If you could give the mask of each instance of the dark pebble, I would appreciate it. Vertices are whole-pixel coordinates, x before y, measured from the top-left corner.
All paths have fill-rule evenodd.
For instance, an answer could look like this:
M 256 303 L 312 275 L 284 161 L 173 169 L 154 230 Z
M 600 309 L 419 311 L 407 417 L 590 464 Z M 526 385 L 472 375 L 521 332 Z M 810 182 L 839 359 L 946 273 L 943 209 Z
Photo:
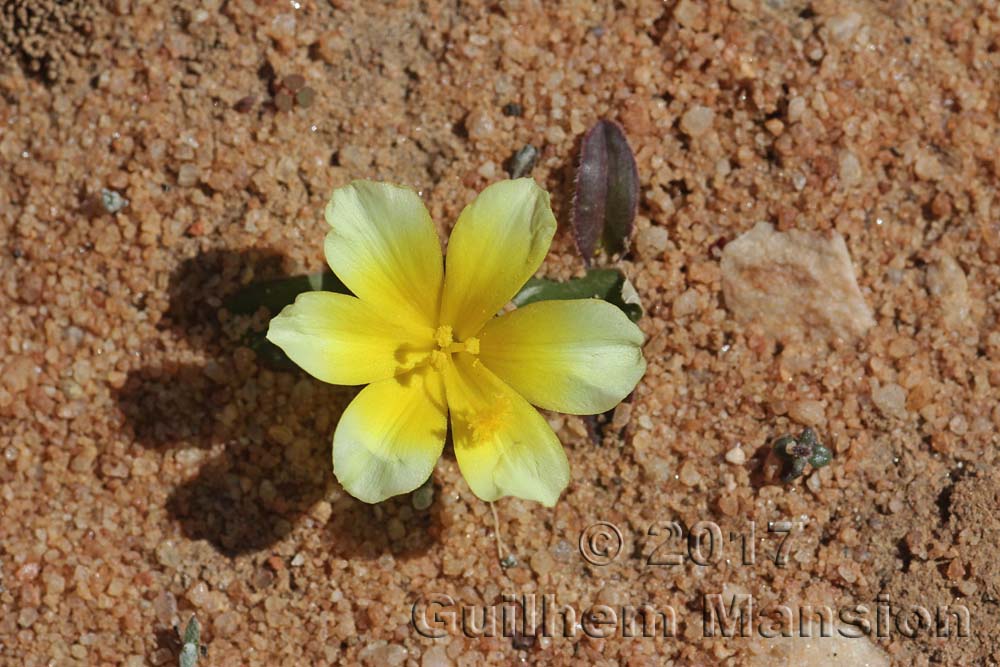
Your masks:
M 523 112 L 523 108 L 519 104 L 515 103 L 506 103 L 502 108 L 502 112 L 505 116 L 512 117 L 518 117 L 522 116 Z
M 248 95 L 237 101 L 233 106 L 234 110 L 240 113 L 247 113 L 253 109 L 256 99 L 254 95 Z

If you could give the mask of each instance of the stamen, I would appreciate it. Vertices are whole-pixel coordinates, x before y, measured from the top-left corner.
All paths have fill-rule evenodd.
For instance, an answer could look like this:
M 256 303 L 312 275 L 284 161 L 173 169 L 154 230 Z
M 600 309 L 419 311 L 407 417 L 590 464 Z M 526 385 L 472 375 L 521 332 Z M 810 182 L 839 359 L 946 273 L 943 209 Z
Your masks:
M 453 342 L 453 331 L 451 326 L 447 325 L 440 325 L 435 332 L 435 339 L 437 344 L 442 350 L 446 350 Z
M 512 413 L 512 405 L 509 397 L 501 394 L 495 394 L 489 407 L 473 414 L 469 420 L 469 424 L 474 444 L 484 444 L 493 439 L 502 429 L 508 421 Z
M 463 342 L 455 342 L 452 327 L 448 325 L 440 325 L 435 332 L 435 342 L 437 343 L 439 350 L 445 353 L 467 352 L 473 355 L 479 354 L 479 338 L 471 337 Z
M 465 351 L 473 355 L 478 355 L 480 350 L 480 342 L 478 338 L 474 337 L 469 337 L 464 343 Z
M 432 350 L 429 357 L 431 366 L 436 370 L 440 372 L 443 372 L 446 366 L 448 359 L 448 355 L 440 350 Z

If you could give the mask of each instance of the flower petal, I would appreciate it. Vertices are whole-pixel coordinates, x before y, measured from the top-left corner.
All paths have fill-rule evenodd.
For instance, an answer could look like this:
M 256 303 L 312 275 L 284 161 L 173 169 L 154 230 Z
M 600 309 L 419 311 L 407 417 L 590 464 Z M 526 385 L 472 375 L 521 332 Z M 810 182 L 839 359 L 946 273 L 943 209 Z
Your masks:
M 403 375 L 374 383 L 364 388 L 349 405 L 338 423 L 333 439 L 333 466 L 336 477 L 346 491 L 364 502 L 373 503 L 414 490 L 429 478 L 443 449 L 447 428 L 446 408 L 441 376 L 425 367 Z
M 487 323 L 480 334 L 480 358 L 489 369 L 534 405 L 547 409 L 570 414 L 597 414 L 611 409 L 630 393 L 645 372 L 646 364 L 641 347 L 645 338 L 640 329 L 616 306 L 598 299 L 539 301 L 517 309 Z
M 461 471 L 475 495 L 484 500 L 491 501 L 509 495 L 539 502 L 547 506 L 554 505 L 569 481 L 569 464 L 560 442 L 544 418 L 519 395 L 508 387 L 471 355 L 458 353 L 444 371 L 456 457 Z
M 337 293 L 316 291 L 299 294 L 293 304 L 285 307 L 270 323 L 267 338 L 281 349 L 298 365 L 311 375 L 325 382 L 348 385 L 362 384 L 391 377 L 411 368 L 424 359 L 433 346 L 433 329 L 408 322 L 393 322 L 382 316 L 374 306 L 355 297 Z
M 388 184 L 354 180 L 350 185 L 334 191 L 325 211 L 325 218 L 332 228 L 325 239 L 325 255 L 332 269 L 348 288 L 361 299 L 391 313 L 393 318 L 406 317 L 425 326 L 436 326 L 443 271 L 440 242 L 429 214 L 417 194 L 411 189 Z
M 497 182 L 489 186 L 461 213 L 449 240 L 446 264 L 446 274 L 441 306 L 441 323 L 452 326 L 459 341 L 473 335 L 510 300 L 539 267 L 547 252 L 556 228 L 556 221 L 550 209 L 548 194 L 529 178 Z

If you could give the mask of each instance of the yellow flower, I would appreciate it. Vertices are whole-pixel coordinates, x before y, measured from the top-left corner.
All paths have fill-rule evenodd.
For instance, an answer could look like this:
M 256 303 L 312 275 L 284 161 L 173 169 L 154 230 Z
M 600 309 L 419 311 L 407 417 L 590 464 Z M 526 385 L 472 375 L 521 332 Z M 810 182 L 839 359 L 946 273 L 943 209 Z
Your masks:
M 303 293 L 271 321 L 267 336 L 299 366 L 323 382 L 348 385 L 367 384 L 345 410 L 333 437 L 333 466 L 338 480 L 350 494 L 371 504 L 416 489 L 430 476 L 444 446 L 449 414 L 456 457 L 462 474 L 478 498 L 491 501 L 508 494 L 552 506 L 569 481 L 569 464 L 560 443 L 542 415 L 532 406 L 572 414 L 594 414 L 610 410 L 632 390 L 645 371 L 641 331 L 614 305 L 595 299 L 539 302 L 496 316 L 541 265 L 556 228 L 547 193 L 528 178 L 493 183 L 463 210 L 452 233 L 444 262 L 433 222 L 417 194 L 410 189 L 360 180 L 334 192 L 324 214 L 331 228 L 325 242 L 325 255 L 333 271 L 356 296 L 325 292 Z

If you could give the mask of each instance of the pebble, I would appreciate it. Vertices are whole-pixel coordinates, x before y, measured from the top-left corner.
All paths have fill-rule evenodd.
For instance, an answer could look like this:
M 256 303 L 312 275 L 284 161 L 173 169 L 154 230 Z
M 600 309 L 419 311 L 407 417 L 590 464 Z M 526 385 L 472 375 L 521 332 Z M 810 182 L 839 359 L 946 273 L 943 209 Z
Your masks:
M 875 405 L 884 415 L 892 417 L 902 417 L 906 415 L 906 399 L 907 395 L 905 389 L 897 384 L 891 383 L 876 388 L 872 391 L 871 397 Z
M 396 542 L 402 539 L 406 534 L 406 530 L 402 521 L 395 517 L 394 517 L 387 523 L 387 532 L 390 540 Z
M 33 607 L 28 607 L 21 610 L 18 615 L 17 620 L 18 625 L 22 628 L 29 628 L 36 622 L 39 617 L 39 612 Z
M 18 394 L 24 392 L 31 385 L 35 375 L 35 364 L 29 357 L 14 355 L 8 359 L 7 363 L 3 367 L 3 372 L 0 376 L 0 381 L 5 389 L 13 394 Z
M 969 291 L 967 278 L 960 265 L 950 255 L 941 253 L 927 266 L 926 273 L 926 283 L 929 293 L 939 306 L 945 324 L 949 327 L 958 327 L 968 322 L 973 304 Z
M 411 503 L 414 509 L 421 511 L 427 510 L 433 504 L 434 496 L 434 485 L 429 481 L 414 491 L 411 497 Z
M 509 173 L 511 178 L 519 178 L 530 174 L 536 163 L 540 154 L 537 148 L 530 144 L 526 144 L 513 155 L 508 162 Z
M 863 21 L 862 15 L 856 12 L 849 12 L 849 13 L 833 16 L 826 20 L 826 27 L 831 38 L 838 42 L 846 42 L 855 36 Z
M 449 657 L 445 648 L 440 645 L 435 645 L 425 650 L 421 658 L 421 667 L 454 667 L 454 663 Z
M 547 550 L 538 550 L 532 554 L 529 563 L 531 569 L 540 577 L 544 577 L 550 573 L 555 566 L 555 562 Z
M 805 337 L 809 338 L 854 340 L 864 335 L 875 323 L 872 311 L 863 298 L 855 278 L 853 265 L 843 238 L 836 232 L 823 234 L 795 229 L 778 233 L 771 224 L 762 222 L 724 247 L 721 262 L 723 291 L 726 305 L 740 320 L 761 325 L 768 334 L 780 340 Z
M 205 457 L 204 450 L 193 448 L 188 449 L 182 449 L 175 454 L 177 464 L 184 468 L 192 468 L 198 466 Z
M 649 226 L 639 231 L 636 238 L 636 248 L 641 257 L 645 259 L 652 259 L 663 253 L 667 249 L 669 242 L 669 234 L 665 228 L 658 226 Z
M 38 576 L 40 569 L 39 563 L 34 561 L 23 564 L 14 574 L 18 581 L 22 583 L 32 581 Z
M 679 295 L 672 304 L 671 311 L 674 318 L 678 319 L 692 315 L 698 311 L 698 291 L 694 288 L 689 288 Z
M 704 11 L 701 5 L 691 0 L 681 0 L 676 6 L 674 10 L 674 17 L 682 26 L 694 30 L 700 30 L 704 28 Z
M 203 607 L 207 599 L 208 593 L 208 588 L 204 582 L 197 582 L 189 588 L 186 594 L 187 600 L 196 607 Z
M 564 129 L 558 125 L 550 125 L 545 132 L 545 139 L 550 144 L 561 144 L 566 138 L 566 133 Z
M 165 626 L 172 626 L 178 610 L 177 603 L 175 596 L 168 591 L 162 591 L 153 599 L 153 608 L 158 621 Z
M 65 591 L 66 581 L 64 577 L 56 572 L 52 572 L 47 569 L 45 573 L 42 576 L 42 580 L 45 587 L 46 595 L 60 595 Z
M 560 539 L 556 543 L 551 549 L 552 556 L 558 561 L 564 563 L 570 560 L 574 556 L 575 552 L 573 545 L 568 541 Z
M 817 426 L 822 425 L 826 421 L 824 404 L 820 401 L 816 400 L 801 400 L 793 403 L 789 406 L 789 416 L 798 423 L 807 426 Z
M 503 115 L 510 117 L 519 117 L 523 115 L 523 109 L 520 104 L 514 103 L 507 103 L 502 107 L 502 111 Z
M 378 640 L 360 650 L 358 654 L 358 658 L 363 664 L 381 667 L 385 666 L 390 667 L 397 667 L 405 662 L 408 655 L 407 649 L 403 646 L 396 644 L 389 644 L 383 640 Z
M 963 595 L 968 596 L 975 594 L 978 589 L 978 585 L 973 581 L 968 579 L 959 582 L 957 586 L 959 590 Z
M 796 96 L 789 100 L 787 111 L 787 116 L 789 123 L 796 123 L 801 120 L 807 108 L 807 103 L 804 97 Z
M 342 166 L 351 170 L 358 171 L 364 171 L 373 163 L 374 156 L 371 150 L 355 145 L 348 144 L 340 148 L 338 152 L 339 161 Z
M 155 475 L 159 470 L 159 464 L 150 458 L 143 457 L 139 457 L 134 459 L 131 470 L 132 475 L 140 477 Z
M 940 180 L 943 175 L 943 170 L 940 163 L 936 157 L 926 154 L 922 154 L 916 160 L 914 164 L 914 171 L 918 178 L 929 181 L 933 181 Z
M 247 113 L 252 110 L 256 102 L 256 97 L 253 95 L 249 95 L 241 98 L 233 105 L 233 109 L 239 113 Z
M 715 112 L 710 108 L 703 106 L 694 106 L 686 111 L 681 118 L 680 123 L 680 129 L 686 134 L 693 138 L 697 138 L 702 136 L 710 130 L 714 121 Z
M 159 544 L 156 550 L 156 555 L 159 563 L 167 567 L 176 568 L 180 563 L 180 555 L 174 542 L 168 540 Z
M 818 471 L 813 473 L 806 479 L 806 486 L 812 493 L 817 493 L 821 490 L 822 484 L 821 473 Z
M 182 187 L 190 187 L 196 184 L 199 178 L 199 171 L 196 165 L 189 163 L 184 163 L 179 168 L 177 180 L 178 185 Z
M 687 486 L 695 486 L 700 482 L 702 478 L 695 465 L 691 462 L 687 460 L 681 467 L 679 474 L 680 481 Z
M 726 461 L 734 465 L 741 466 L 746 462 L 746 455 L 744 451 L 739 445 L 726 452 L 725 457 Z
M 839 162 L 839 178 L 842 185 L 848 187 L 855 185 L 861 181 L 862 173 L 860 163 L 855 153 L 845 150 L 840 153 Z
M 481 140 L 486 139 L 493 135 L 496 128 L 495 122 L 491 114 L 484 110 L 475 110 L 466 117 L 465 124 L 465 128 L 470 138 L 474 140 Z
M 228 611 L 219 615 L 213 619 L 212 624 L 215 636 L 223 638 L 230 636 L 238 629 L 240 620 L 240 615 L 233 611 Z
M 84 451 L 79 453 L 71 459 L 69 467 L 73 472 L 82 473 L 89 472 L 92 468 L 97 455 L 97 450 L 93 447 L 87 447 Z

